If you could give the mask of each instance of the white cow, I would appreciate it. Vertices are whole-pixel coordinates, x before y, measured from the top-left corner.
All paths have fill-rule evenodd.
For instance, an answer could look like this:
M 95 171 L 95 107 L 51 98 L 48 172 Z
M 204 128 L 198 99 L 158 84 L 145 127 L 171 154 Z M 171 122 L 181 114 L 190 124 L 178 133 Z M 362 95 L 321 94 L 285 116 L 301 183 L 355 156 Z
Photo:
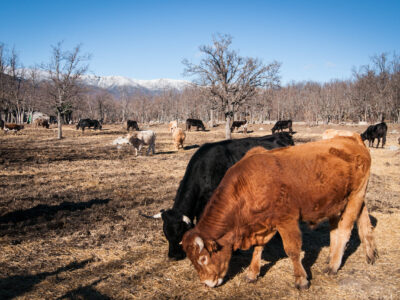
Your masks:
M 155 143 L 156 135 L 154 131 L 150 130 L 145 130 L 147 131 L 141 131 L 132 133 L 127 136 L 128 139 L 130 144 L 135 148 L 135 154 L 137 157 L 138 153 L 138 149 L 139 151 L 142 149 L 143 145 L 149 145 L 146 155 L 148 155 L 151 149 L 154 156 L 155 152 Z

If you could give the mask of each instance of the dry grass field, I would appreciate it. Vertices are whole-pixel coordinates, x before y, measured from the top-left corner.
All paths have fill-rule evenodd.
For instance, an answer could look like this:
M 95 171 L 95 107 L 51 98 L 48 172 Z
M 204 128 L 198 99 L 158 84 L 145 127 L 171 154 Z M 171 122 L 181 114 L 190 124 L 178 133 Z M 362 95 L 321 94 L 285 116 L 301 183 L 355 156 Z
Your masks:
M 0 299 L 262 299 L 400 299 L 400 151 L 389 148 L 395 146 L 400 135 L 400 125 L 389 124 L 388 140 L 385 149 L 371 149 L 372 169 L 367 196 L 367 200 L 380 257 L 375 265 L 368 265 L 355 229 L 346 250 L 344 263 L 336 276 L 328 276 L 323 272 L 328 254 L 329 236 L 328 225 L 323 223 L 314 232 L 303 225 L 303 264 L 310 278 L 311 286 L 308 291 L 295 290 L 292 264 L 284 253 L 280 238 L 276 237 L 265 247 L 260 279 L 255 283 L 246 282 L 244 271 L 251 260 L 251 251 L 239 251 L 234 254 L 225 283 L 214 290 L 203 286 L 189 260 L 169 261 L 167 257 L 167 242 L 162 233 L 162 221 L 141 218 L 139 212 L 151 214 L 172 206 L 175 194 L 188 162 L 198 146 L 206 142 L 218 141 L 224 138 L 224 129 L 222 125 L 206 132 L 188 132 L 184 150 L 175 151 L 166 125 L 140 126 L 157 131 L 156 155 L 135 157 L 133 148 L 126 146 L 119 149 L 111 144 L 112 140 L 126 133 L 119 125 L 104 125 L 102 131 L 87 130 L 83 133 L 72 126 L 64 126 L 64 140 L 56 140 L 56 129 L 40 129 L 28 128 L 16 134 L 0 132 Z M 296 144 L 320 139 L 323 131 L 328 128 L 346 129 L 362 132 L 366 126 L 325 126 L 309 127 L 294 124 Z M 250 125 L 248 136 L 269 135 L 272 125 Z M 243 133 L 234 133 L 233 138 L 243 137 Z

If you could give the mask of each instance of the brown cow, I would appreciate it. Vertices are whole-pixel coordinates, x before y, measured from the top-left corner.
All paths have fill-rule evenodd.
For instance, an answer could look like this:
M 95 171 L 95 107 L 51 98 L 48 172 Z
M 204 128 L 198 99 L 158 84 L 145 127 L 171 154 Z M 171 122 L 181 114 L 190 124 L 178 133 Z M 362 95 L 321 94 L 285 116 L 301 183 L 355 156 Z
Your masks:
M 40 126 L 48 129 L 49 128 L 49 124 L 48 120 L 39 118 L 38 118 L 36 119 L 35 119 L 33 123 L 34 123 L 35 128 L 41 127 Z
M 7 131 L 18 131 L 24 129 L 24 125 L 21 125 L 13 123 L 7 123 L 9 124 L 4 124 L 4 130 Z
M 178 127 L 174 127 L 172 130 L 172 136 L 174 143 L 175 146 L 178 151 L 180 147 L 183 149 L 183 143 L 186 137 L 184 130 Z
M 278 231 L 281 235 L 285 251 L 292 261 L 294 268 L 295 286 L 300 289 L 308 288 L 309 284 L 306 273 L 301 263 L 301 234 L 298 221 L 304 221 L 313 226 L 328 218 L 330 225 L 330 260 L 328 270 L 329 274 L 335 274 L 341 265 L 343 253 L 355 221 L 357 221 L 359 235 L 366 252 L 367 262 L 374 263 L 377 256 L 370 220 L 364 199 L 370 172 L 371 158 L 368 150 L 363 143 L 359 135 L 352 137 L 340 137 L 279 149 L 268 151 L 260 147 L 253 148 L 238 162 L 229 169 L 213 194 L 196 226 L 183 236 L 182 247 L 198 272 L 201 281 L 211 287 L 221 284 L 228 269 L 229 262 L 233 250 L 254 248 L 253 257 L 247 273 L 247 278 L 251 281 L 256 280 L 260 271 L 260 260 L 263 247 Z
M 356 136 L 360 134 L 351 131 L 345 130 L 328 129 L 323 132 L 322 137 L 323 140 L 328 139 L 330 139 L 337 136 Z

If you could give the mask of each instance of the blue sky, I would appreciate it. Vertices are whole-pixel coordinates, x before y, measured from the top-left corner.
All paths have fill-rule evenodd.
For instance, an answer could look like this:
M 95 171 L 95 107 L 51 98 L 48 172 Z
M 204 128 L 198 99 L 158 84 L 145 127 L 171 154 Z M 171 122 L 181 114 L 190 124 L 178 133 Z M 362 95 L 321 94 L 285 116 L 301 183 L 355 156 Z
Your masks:
M 76 44 L 83 43 L 83 52 L 92 54 L 89 71 L 97 75 L 119 75 L 137 79 L 150 79 L 163 78 L 184 79 L 182 59 L 186 58 L 194 62 L 199 60 L 198 46 L 211 43 L 213 33 L 229 33 L 233 38 L 232 48 L 237 50 L 243 56 L 258 57 L 266 63 L 276 60 L 282 63 L 281 72 L 282 82 L 311 80 L 325 82 L 335 79 L 351 79 L 352 68 L 370 63 L 370 58 L 373 54 L 400 52 L 400 1 L 251 1 L 190 1 L 127 1 L 55 0 L 51 1 L 29 0 L 0 0 L 0 41 L 10 48 L 15 47 L 22 63 L 27 67 L 50 60 L 51 45 L 64 40 L 64 49 L 72 49 Z

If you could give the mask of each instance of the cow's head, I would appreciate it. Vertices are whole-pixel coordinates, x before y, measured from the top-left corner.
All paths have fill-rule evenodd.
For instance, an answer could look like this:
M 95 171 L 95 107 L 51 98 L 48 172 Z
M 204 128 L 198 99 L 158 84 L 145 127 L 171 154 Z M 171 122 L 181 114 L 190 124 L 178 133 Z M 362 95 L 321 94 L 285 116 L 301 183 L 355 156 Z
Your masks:
M 368 139 L 368 132 L 366 131 L 360 135 L 363 142 L 364 141 Z
M 232 245 L 219 245 L 216 241 L 210 240 L 205 240 L 194 230 L 189 230 L 184 236 L 182 242 L 182 246 L 187 256 L 191 261 L 199 275 L 200 281 L 210 287 L 215 287 L 221 285 L 228 270 L 230 260 L 232 253 Z
M 191 221 L 188 217 L 177 211 L 172 209 L 161 212 L 161 216 L 163 220 L 163 230 L 166 237 L 169 243 L 168 257 L 172 259 L 179 260 L 185 258 L 185 253 L 184 253 L 180 244 L 182 240 L 184 234 L 194 226 Z

